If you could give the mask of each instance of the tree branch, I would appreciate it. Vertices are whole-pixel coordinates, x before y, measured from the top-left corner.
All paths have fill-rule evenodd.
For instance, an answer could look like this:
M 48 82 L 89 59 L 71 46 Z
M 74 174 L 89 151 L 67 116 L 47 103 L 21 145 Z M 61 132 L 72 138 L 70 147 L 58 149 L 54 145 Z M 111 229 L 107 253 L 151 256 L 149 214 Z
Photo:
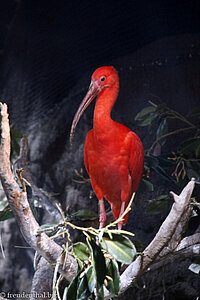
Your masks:
M 49 262 L 50 264 L 55 265 L 59 259 L 61 262 L 59 269 L 59 272 L 69 281 L 71 281 L 75 274 L 76 274 L 77 266 L 76 260 L 72 256 L 68 255 L 67 259 L 65 261 L 65 254 L 62 247 L 61 247 L 52 240 L 44 233 L 38 234 L 40 227 L 36 221 L 33 215 L 29 205 L 26 193 L 21 190 L 12 173 L 10 165 L 10 132 L 8 116 L 7 109 L 7 105 L 0 103 L 1 119 L 1 132 L 0 155 L 1 158 L 0 163 L 0 178 L 6 195 L 8 199 L 9 204 L 14 213 L 19 226 L 22 233 L 27 243 Z
M 170 193 L 174 199 L 174 203 L 169 214 L 161 226 L 158 232 L 155 237 L 152 241 L 146 248 L 143 252 L 142 255 L 138 256 L 134 262 L 130 264 L 122 274 L 120 278 L 121 279 L 120 290 L 119 294 L 123 293 L 143 274 L 148 271 L 156 269 L 172 261 L 182 257 L 184 258 L 186 257 L 198 255 L 200 254 L 200 234 L 197 233 L 192 236 L 185 238 L 181 240 L 181 236 L 185 226 L 190 218 L 191 212 L 190 200 L 195 185 L 195 181 L 190 181 L 183 190 L 179 196 L 172 192 Z M 105 289 L 105 299 L 108 299 L 113 296 Z
M 191 215 L 191 209 L 190 200 L 195 185 L 195 181 L 190 181 L 179 196 L 172 192 L 171 193 L 174 203 L 169 214 L 161 226 L 158 232 L 152 241 L 143 252 L 143 254 L 137 257 L 135 261 L 128 266 L 121 276 L 120 294 L 126 291 L 135 281 L 139 277 L 146 272 L 152 271 L 175 260 L 193 256 L 200 254 L 200 233 L 198 232 L 191 236 L 186 237 L 182 239 L 182 235 L 184 228 L 188 221 Z M 21 190 L 12 173 L 10 166 L 10 134 L 8 117 L 6 104 L 0 104 L 0 108 L 2 120 L 1 126 L 0 163 L 0 177 L 2 184 L 10 205 L 15 215 L 21 231 L 28 244 L 33 248 L 51 264 L 55 266 L 58 261 L 60 262 L 59 272 L 70 282 L 76 273 L 77 267 L 76 261 L 70 254 L 65 261 L 65 255 L 62 248 L 52 240 L 44 233 L 38 233 L 40 228 L 33 215 L 29 205 L 26 193 Z M 105 289 L 105 300 L 113 296 Z
M 58 201 L 46 192 L 36 186 L 32 178 L 31 174 L 29 170 L 27 161 L 28 149 L 28 139 L 26 135 L 23 135 L 23 136 L 20 142 L 20 155 L 17 161 L 17 165 L 19 166 L 19 169 L 23 169 L 23 178 L 25 178 L 31 185 L 32 190 L 35 197 L 37 197 L 41 204 L 50 214 L 54 216 L 57 221 L 58 222 L 62 222 L 62 218 L 55 204 L 59 204 Z

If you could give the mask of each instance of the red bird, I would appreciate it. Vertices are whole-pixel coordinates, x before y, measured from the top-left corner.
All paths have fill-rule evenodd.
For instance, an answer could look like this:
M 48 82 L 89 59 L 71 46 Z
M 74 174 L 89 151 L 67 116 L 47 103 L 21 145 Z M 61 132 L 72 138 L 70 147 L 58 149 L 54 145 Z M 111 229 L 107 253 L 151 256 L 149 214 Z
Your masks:
M 116 219 L 124 212 L 130 200 L 132 195 L 137 189 L 142 177 L 144 165 L 144 151 L 142 143 L 138 136 L 128 128 L 121 124 L 112 120 L 110 114 L 119 92 L 119 78 L 116 70 L 111 66 L 105 66 L 96 69 L 92 76 L 89 89 L 78 110 L 74 118 L 71 129 L 70 140 L 72 145 L 75 128 L 82 114 L 93 99 L 97 96 L 93 120 L 93 129 L 88 132 L 85 142 L 84 151 L 84 158 L 85 166 L 91 180 L 91 184 L 100 204 L 100 228 L 102 228 L 106 220 L 106 216 L 103 197 L 110 203 L 113 214 Z M 119 230 L 128 221 L 128 212 L 118 226 Z

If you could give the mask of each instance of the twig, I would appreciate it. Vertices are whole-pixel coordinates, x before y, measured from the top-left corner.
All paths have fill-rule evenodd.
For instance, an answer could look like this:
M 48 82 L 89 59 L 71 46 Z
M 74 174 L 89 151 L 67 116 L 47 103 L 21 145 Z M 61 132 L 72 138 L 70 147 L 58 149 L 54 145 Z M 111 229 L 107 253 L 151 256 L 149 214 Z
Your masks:
M 183 116 L 179 113 L 168 107 L 166 107 L 166 112 L 163 113 L 167 113 L 178 119 L 179 119 L 183 122 L 187 124 L 191 127 L 193 127 L 197 128 L 199 127 L 193 124 Z M 158 105 L 151 101 L 148 101 L 150 104 L 156 108 L 158 107 Z
M 150 153 L 154 147 L 158 142 L 164 138 L 165 138 L 172 135 L 177 134 L 181 132 L 183 132 L 194 129 L 198 129 L 198 126 L 197 126 L 193 124 L 189 121 L 183 116 L 177 112 L 167 107 L 166 110 L 167 111 L 163 113 L 171 116 L 176 119 L 178 119 L 185 123 L 189 125 L 189 127 L 181 128 L 170 132 L 162 135 L 158 137 L 147 151 L 147 153 Z M 156 108 L 159 106 L 151 101 L 148 102 L 154 107 Z
M 73 182 L 78 183 L 82 183 L 82 184 L 86 183 L 90 183 L 90 181 L 91 183 L 90 178 L 86 178 L 79 172 L 77 172 L 79 171 L 75 169 L 74 171 L 76 175 L 82 179 L 83 180 L 80 180 L 72 179 Z M 82 169 L 81 170 L 82 172 Z
M 196 126 L 194 125 L 190 127 L 181 128 L 165 134 L 163 135 L 162 135 L 155 140 L 151 146 L 147 151 L 147 153 L 150 153 L 156 144 L 162 139 L 172 135 L 177 134 L 181 132 L 183 132 L 189 130 L 196 129 Z
M 22 185 L 23 192 L 27 193 L 26 192 L 26 187 L 24 179 L 22 176 L 22 172 L 25 170 L 22 168 L 21 169 L 17 169 L 16 172 Z
M 81 231 L 87 236 L 90 234 L 96 236 L 100 241 L 104 233 L 109 233 L 107 234 L 112 235 L 112 233 L 124 234 L 134 236 L 134 234 L 130 232 L 124 230 L 114 229 L 110 229 L 110 227 L 114 227 L 117 224 L 122 221 L 124 217 L 131 209 L 131 205 L 134 199 L 135 194 L 134 192 L 129 203 L 122 215 L 116 220 L 109 224 L 103 228 L 95 229 L 97 228 L 89 227 L 81 227 L 71 223 L 65 220 L 62 210 L 59 208 L 61 214 L 63 219 L 63 222 L 55 226 L 47 228 L 41 229 L 38 232 L 39 234 L 43 232 L 49 232 L 53 233 L 54 231 L 58 231 L 59 228 L 64 230 L 57 232 L 49 238 L 53 239 L 65 234 L 69 235 L 68 229 L 67 228 L 68 226 L 72 228 L 73 229 Z

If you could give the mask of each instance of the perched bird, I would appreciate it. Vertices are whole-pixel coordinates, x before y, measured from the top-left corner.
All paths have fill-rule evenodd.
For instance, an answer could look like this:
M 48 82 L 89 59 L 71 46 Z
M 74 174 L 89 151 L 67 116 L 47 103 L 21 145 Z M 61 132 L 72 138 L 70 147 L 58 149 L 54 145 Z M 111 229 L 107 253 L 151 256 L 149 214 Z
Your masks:
M 137 189 L 140 183 L 142 177 L 144 165 L 144 151 L 142 143 L 138 136 L 128 128 L 121 124 L 111 119 L 110 114 L 119 92 L 119 78 L 117 72 L 113 66 L 105 66 L 96 69 L 92 76 L 90 85 L 87 93 L 74 117 L 71 129 L 70 140 L 72 145 L 75 128 L 81 116 L 93 99 L 97 96 L 93 119 L 93 128 L 88 133 L 85 141 L 84 152 L 84 160 L 86 169 L 91 180 L 91 184 L 100 204 L 100 229 L 104 226 L 106 219 L 106 214 L 104 206 L 104 198 L 110 203 L 115 219 L 122 215 L 128 204 L 132 195 Z M 127 213 L 122 221 L 118 223 L 118 229 L 121 229 L 122 225 L 126 224 L 129 214 Z

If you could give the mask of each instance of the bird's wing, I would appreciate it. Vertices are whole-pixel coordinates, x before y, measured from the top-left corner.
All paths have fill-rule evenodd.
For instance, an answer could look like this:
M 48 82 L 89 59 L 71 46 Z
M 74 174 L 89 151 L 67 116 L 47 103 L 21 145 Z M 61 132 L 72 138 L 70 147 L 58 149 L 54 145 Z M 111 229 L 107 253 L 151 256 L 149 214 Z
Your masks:
M 144 151 L 142 143 L 137 135 L 134 132 L 130 131 L 126 135 L 125 140 L 124 138 L 122 147 L 120 151 L 125 159 L 121 164 L 120 168 L 121 182 L 121 201 L 113 202 L 112 205 L 112 209 L 115 219 L 119 217 L 120 213 L 122 213 L 122 202 L 125 202 L 123 210 L 125 210 L 131 198 L 133 193 L 136 191 L 139 186 L 142 177 L 144 165 Z M 123 224 L 126 224 L 129 214 L 127 213 L 124 217 Z
M 131 176 L 132 182 L 132 193 L 136 191 L 139 186 L 143 174 L 144 164 L 144 150 L 143 145 L 141 141 L 137 135 L 134 132 L 130 131 L 127 136 L 128 156 L 129 154 L 128 168 Z

